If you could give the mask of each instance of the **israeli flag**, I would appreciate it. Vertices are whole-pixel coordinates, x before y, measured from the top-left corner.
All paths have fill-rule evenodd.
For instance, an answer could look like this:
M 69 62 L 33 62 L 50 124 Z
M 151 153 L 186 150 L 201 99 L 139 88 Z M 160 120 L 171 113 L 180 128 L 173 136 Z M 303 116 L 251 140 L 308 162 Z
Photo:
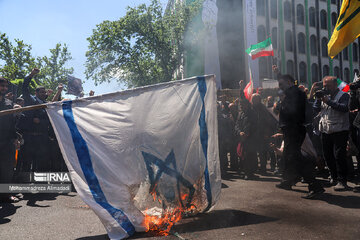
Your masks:
M 136 231 L 146 231 L 147 227 L 144 221 L 144 211 L 151 209 L 160 209 L 179 206 L 191 206 L 199 212 L 208 211 L 218 200 L 221 188 L 218 148 L 216 93 L 215 77 L 213 75 L 160 84 L 93 97 L 49 104 L 47 110 L 75 187 L 82 200 L 92 208 L 104 225 L 111 239 L 121 239 L 130 236 Z

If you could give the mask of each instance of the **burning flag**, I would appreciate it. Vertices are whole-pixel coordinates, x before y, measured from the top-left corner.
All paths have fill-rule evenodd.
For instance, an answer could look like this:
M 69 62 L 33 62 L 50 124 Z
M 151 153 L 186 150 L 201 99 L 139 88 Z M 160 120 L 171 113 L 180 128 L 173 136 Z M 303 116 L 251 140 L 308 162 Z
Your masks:
M 245 50 L 253 60 L 260 57 L 269 56 L 274 56 L 274 53 L 271 41 L 271 38 L 269 38 L 264 41 L 254 45 L 251 45 L 251 47 Z
M 339 89 L 340 90 L 344 92 L 348 92 L 350 90 L 350 86 L 345 82 L 341 80 L 338 78 L 337 81 L 337 85 Z
M 130 236 L 136 231 L 144 231 L 153 230 L 166 235 L 174 224 L 181 219 L 183 214 L 208 211 L 218 200 L 221 188 L 218 147 L 216 96 L 216 84 L 214 75 L 160 84 L 79 100 L 52 103 L 48 105 L 47 111 L 53 126 L 63 155 L 71 175 L 75 188 L 85 203 L 90 206 L 101 220 L 111 239 L 121 239 Z

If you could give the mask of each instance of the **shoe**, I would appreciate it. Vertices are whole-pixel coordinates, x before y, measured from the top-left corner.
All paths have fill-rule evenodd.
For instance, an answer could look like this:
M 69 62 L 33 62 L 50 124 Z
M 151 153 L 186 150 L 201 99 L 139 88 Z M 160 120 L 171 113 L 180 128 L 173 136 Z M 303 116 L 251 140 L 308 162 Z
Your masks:
M 292 188 L 291 184 L 290 184 L 286 182 L 282 182 L 280 183 L 275 185 L 277 188 L 287 190 L 292 190 Z
M 331 177 L 329 182 L 331 186 L 333 186 L 337 185 L 337 181 L 332 178 Z
M 317 197 L 326 191 L 322 188 L 315 190 L 311 190 L 307 195 L 303 196 L 301 196 L 302 198 L 307 199 L 313 199 Z
M 349 188 L 346 183 L 340 182 L 338 182 L 337 185 L 334 186 L 334 191 L 344 191 L 348 189 L 349 189 Z
M 360 193 L 360 186 L 356 186 L 353 188 L 353 192 L 358 193 Z

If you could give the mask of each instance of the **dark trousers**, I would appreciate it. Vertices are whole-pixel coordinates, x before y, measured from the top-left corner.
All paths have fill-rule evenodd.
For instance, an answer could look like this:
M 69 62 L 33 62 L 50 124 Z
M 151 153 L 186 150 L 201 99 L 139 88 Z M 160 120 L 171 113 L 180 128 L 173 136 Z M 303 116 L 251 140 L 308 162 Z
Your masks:
M 260 171 L 262 172 L 266 172 L 268 159 L 270 159 L 270 165 L 271 169 L 275 169 L 276 165 L 276 159 L 274 151 L 268 147 L 271 144 L 268 142 L 266 142 L 258 151 L 260 163 Z
M 2 184 L 7 183 L 11 183 L 13 179 L 14 168 L 15 160 L 15 147 L 11 143 L 9 144 L 1 144 L 0 147 L 0 183 Z M 11 195 L 8 193 L 0 193 L 0 198 L 5 198 Z
M 297 182 L 299 177 L 303 177 L 305 181 L 309 184 L 309 190 L 315 190 L 321 187 L 319 183 L 315 180 L 314 167 L 314 161 L 304 156 L 301 151 L 301 146 L 305 138 L 306 132 L 305 127 L 301 126 L 293 127 L 289 127 L 283 128 L 284 140 L 284 147 L 283 158 L 282 158 L 284 166 L 283 181 L 291 185 Z
M 347 165 L 347 161 L 346 150 L 349 133 L 348 131 L 335 132 L 337 133 L 328 134 L 322 133 L 322 139 L 321 137 L 323 150 L 325 160 L 330 171 L 332 178 L 341 182 L 347 182 L 347 171 L 348 173 Z
M 245 174 L 246 175 L 250 176 L 254 174 L 257 168 L 257 154 L 256 150 L 254 146 L 254 141 L 249 140 L 251 141 L 245 140 L 247 141 L 243 142 L 243 170 Z
M 23 136 L 24 140 L 24 144 L 21 148 L 20 153 L 18 165 L 19 171 L 24 172 L 28 172 L 32 171 L 39 172 L 48 172 L 51 170 L 50 153 L 50 148 L 49 139 L 47 134 L 37 135 L 33 135 L 25 133 Z

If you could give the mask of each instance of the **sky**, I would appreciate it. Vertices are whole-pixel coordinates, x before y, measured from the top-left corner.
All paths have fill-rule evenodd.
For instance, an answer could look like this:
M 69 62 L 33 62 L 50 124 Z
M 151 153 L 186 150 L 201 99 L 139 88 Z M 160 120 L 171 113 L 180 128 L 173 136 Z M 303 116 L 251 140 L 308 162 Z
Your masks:
M 116 20 L 125 15 L 127 6 L 134 7 L 143 3 L 149 4 L 152 0 L 30 0 L 0 0 L 0 32 L 5 34 L 11 39 L 19 39 L 32 46 L 32 55 L 37 56 L 50 55 L 49 49 L 54 48 L 57 43 L 66 43 L 72 55 L 73 59 L 69 62 L 68 66 L 74 68 L 74 76 L 81 79 L 85 82 L 83 86 L 85 94 L 94 89 L 96 95 L 112 92 L 125 89 L 125 86 L 117 83 L 118 82 L 105 83 L 95 86 L 93 80 L 87 80 L 84 75 L 86 58 L 85 54 L 88 48 L 88 42 L 86 39 L 91 36 L 92 30 L 96 28 L 96 25 L 106 20 Z M 168 0 L 161 0 L 164 9 Z

